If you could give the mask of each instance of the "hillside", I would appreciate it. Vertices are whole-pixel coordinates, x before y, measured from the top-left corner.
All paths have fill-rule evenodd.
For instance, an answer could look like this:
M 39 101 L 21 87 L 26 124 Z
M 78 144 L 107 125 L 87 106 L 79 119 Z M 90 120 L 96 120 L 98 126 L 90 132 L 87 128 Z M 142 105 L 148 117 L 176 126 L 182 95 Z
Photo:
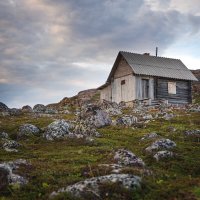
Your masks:
M 33 199 L 90 199 L 159 199 L 175 199 L 200 199 L 200 148 L 199 144 L 200 132 L 200 108 L 199 104 L 179 107 L 163 104 L 153 107 L 148 107 L 135 103 L 135 107 L 131 109 L 122 104 L 111 103 L 107 102 L 99 103 L 97 91 L 93 90 L 80 93 L 72 98 L 66 98 L 57 104 L 45 106 L 39 104 L 32 108 L 25 106 L 21 111 L 10 109 L 4 104 L 0 103 L 0 164 L 0 199 L 18 200 Z M 84 102 L 78 100 L 84 96 Z

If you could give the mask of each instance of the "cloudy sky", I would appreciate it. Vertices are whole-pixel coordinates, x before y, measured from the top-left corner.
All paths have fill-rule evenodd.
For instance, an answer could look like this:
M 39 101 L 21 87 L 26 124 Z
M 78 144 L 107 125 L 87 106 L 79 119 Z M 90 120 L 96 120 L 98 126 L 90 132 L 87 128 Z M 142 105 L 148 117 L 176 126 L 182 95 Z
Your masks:
M 10 107 L 20 107 L 27 104 L 32 106 L 37 103 L 47 104 L 57 102 L 66 96 L 74 96 L 78 91 L 96 87 L 104 83 L 113 64 L 117 54 L 121 50 L 139 53 L 148 52 L 155 56 L 155 47 L 159 46 L 159 56 L 176 58 L 180 58 L 189 69 L 200 69 L 200 0 L 86 0 L 0 0 L 0 102 L 4 102 Z

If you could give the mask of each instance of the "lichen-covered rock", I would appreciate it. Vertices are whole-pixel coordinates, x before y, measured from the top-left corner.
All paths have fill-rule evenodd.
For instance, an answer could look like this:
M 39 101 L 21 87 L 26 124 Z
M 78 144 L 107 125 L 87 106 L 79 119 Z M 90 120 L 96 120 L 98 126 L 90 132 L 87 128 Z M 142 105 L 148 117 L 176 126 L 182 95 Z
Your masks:
M 100 110 L 96 110 L 95 114 L 90 117 L 88 117 L 90 118 L 86 121 L 90 124 L 96 127 L 97 128 L 99 128 L 110 125 L 112 122 L 111 118 L 109 117 L 108 113 L 104 112 L 106 111 Z
M 126 166 L 133 166 L 144 167 L 145 165 L 145 164 L 142 159 L 138 157 L 133 153 L 132 152 L 125 149 L 120 149 L 115 152 L 114 159 L 117 163 L 118 164 Z
M 118 125 L 129 126 L 129 127 L 137 123 L 138 120 L 137 117 L 130 115 L 124 115 L 126 116 L 119 117 L 116 121 L 116 125 Z
M 140 139 L 142 140 L 151 139 L 159 137 L 158 136 L 158 134 L 154 132 L 150 133 L 149 133 L 145 135 Z
M 8 134 L 5 132 L 0 132 L 0 139 L 5 138 L 3 139 L 7 139 L 8 138 Z
M 147 152 L 151 152 L 156 150 L 165 149 L 171 149 L 175 147 L 176 145 L 176 143 L 175 142 L 170 140 L 171 139 L 161 139 L 156 141 L 153 143 L 153 144 L 145 149 Z
M 122 114 L 121 107 L 115 102 L 111 102 L 104 100 L 100 105 L 101 109 L 106 111 L 108 114 L 113 116 Z
M 49 124 L 44 134 L 44 137 L 48 140 L 63 139 L 67 137 L 74 137 L 74 133 L 73 135 L 69 130 L 69 125 L 67 121 L 63 120 L 57 120 L 53 122 L 54 123 Z
M 177 115 L 175 115 L 172 113 L 165 113 L 163 117 L 162 118 L 166 120 L 170 120 L 176 116 Z
M 37 104 L 33 107 L 33 111 L 36 113 L 44 113 L 46 111 L 46 107 L 42 104 Z
M 4 103 L 0 102 L 0 112 L 8 112 L 9 110 L 9 109 Z
M 153 157 L 158 161 L 162 159 L 169 158 L 170 158 L 174 157 L 174 153 L 170 151 L 164 150 L 162 151 L 158 151 Z
M 39 136 L 40 134 L 40 129 L 34 125 L 30 124 L 24 124 L 19 127 L 18 137 L 21 138 L 19 137 L 34 136 L 32 135 L 36 136 Z
M 18 152 L 17 148 L 21 146 L 19 143 L 14 140 L 12 140 L 4 139 L 3 141 L 3 145 L 2 146 L 5 151 L 10 152 Z
M 57 110 L 53 108 L 47 107 L 45 111 L 46 114 L 57 114 L 59 112 Z
M 108 182 L 117 183 L 117 182 L 121 184 L 124 187 L 128 189 L 130 189 L 139 188 L 141 185 L 141 179 L 140 177 L 129 174 L 110 174 L 110 175 L 95 177 L 81 181 L 72 185 L 68 186 L 69 187 L 59 189 L 57 192 L 53 192 L 51 195 L 51 197 L 58 195 L 59 193 L 68 192 L 74 195 L 74 196 L 81 197 L 83 193 L 84 194 L 90 194 L 94 195 L 94 198 L 99 196 L 99 186 L 103 184 Z
M 6 184 L 17 184 L 22 185 L 27 184 L 28 180 L 23 177 L 17 174 L 13 173 L 13 170 L 15 170 L 19 168 L 21 164 L 23 164 L 27 165 L 27 162 L 26 161 L 22 159 L 17 159 L 19 160 L 13 161 L 8 162 L 0 163 L 0 168 L 4 173 L 4 179 L 6 182 Z M 6 177 L 5 178 L 5 173 L 8 176 Z
M 18 116 L 22 114 L 22 113 L 21 109 L 13 108 L 9 110 L 9 114 L 12 116 Z
M 100 137 L 101 135 L 94 127 L 88 124 L 87 124 L 82 120 L 80 120 L 79 123 L 78 122 L 73 131 L 73 133 L 76 135 L 82 135 L 82 136 L 87 138 L 88 137 Z
M 200 130 L 196 129 L 197 130 L 188 130 L 183 133 L 187 136 L 200 136 Z
M 144 121 L 145 120 L 152 120 L 153 118 L 154 117 L 150 114 L 146 114 L 142 117 Z
M 33 109 L 28 105 L 26 105 L 22 107 L 22 112 L 25 113 L 32 113 L 33 111 Z

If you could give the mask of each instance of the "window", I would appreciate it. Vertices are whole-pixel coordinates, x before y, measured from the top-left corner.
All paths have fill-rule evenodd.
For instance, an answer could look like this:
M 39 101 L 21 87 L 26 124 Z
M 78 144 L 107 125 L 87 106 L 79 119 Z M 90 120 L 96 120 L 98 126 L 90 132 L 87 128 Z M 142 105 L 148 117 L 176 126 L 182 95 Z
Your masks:
M 171 94 L 176 94 L 176 82 L 168 82 L 168 93 Z
M 121 83 L 121 85 L 124 85 L 125 84 L 125 80 L 122 80 Z

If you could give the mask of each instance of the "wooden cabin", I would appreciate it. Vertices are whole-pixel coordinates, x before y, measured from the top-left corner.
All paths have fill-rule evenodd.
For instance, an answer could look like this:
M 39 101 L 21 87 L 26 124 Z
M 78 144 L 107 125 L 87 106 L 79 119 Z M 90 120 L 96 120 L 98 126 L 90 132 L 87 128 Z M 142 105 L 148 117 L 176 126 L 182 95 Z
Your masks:
M 111 71 L 105 84 L 99 87 L 101 100 L 105 100 L 114 102 L 118 103 L 124 101 L 122 102 L 130 103 L 137 99 L 140 100 L 147 100 L 151 102 L 158 100 L 165 100 L 170 103 L 180 104 L 181 103 L 191 103 L 192 99 L 191 82 L 197 80 L 190 70 L 178 59 L 167 58 L 154 56 L 150 56 L 148 53 L 143 54 L 139 54 L 121 51 L 118 54 L 114 64 Z

